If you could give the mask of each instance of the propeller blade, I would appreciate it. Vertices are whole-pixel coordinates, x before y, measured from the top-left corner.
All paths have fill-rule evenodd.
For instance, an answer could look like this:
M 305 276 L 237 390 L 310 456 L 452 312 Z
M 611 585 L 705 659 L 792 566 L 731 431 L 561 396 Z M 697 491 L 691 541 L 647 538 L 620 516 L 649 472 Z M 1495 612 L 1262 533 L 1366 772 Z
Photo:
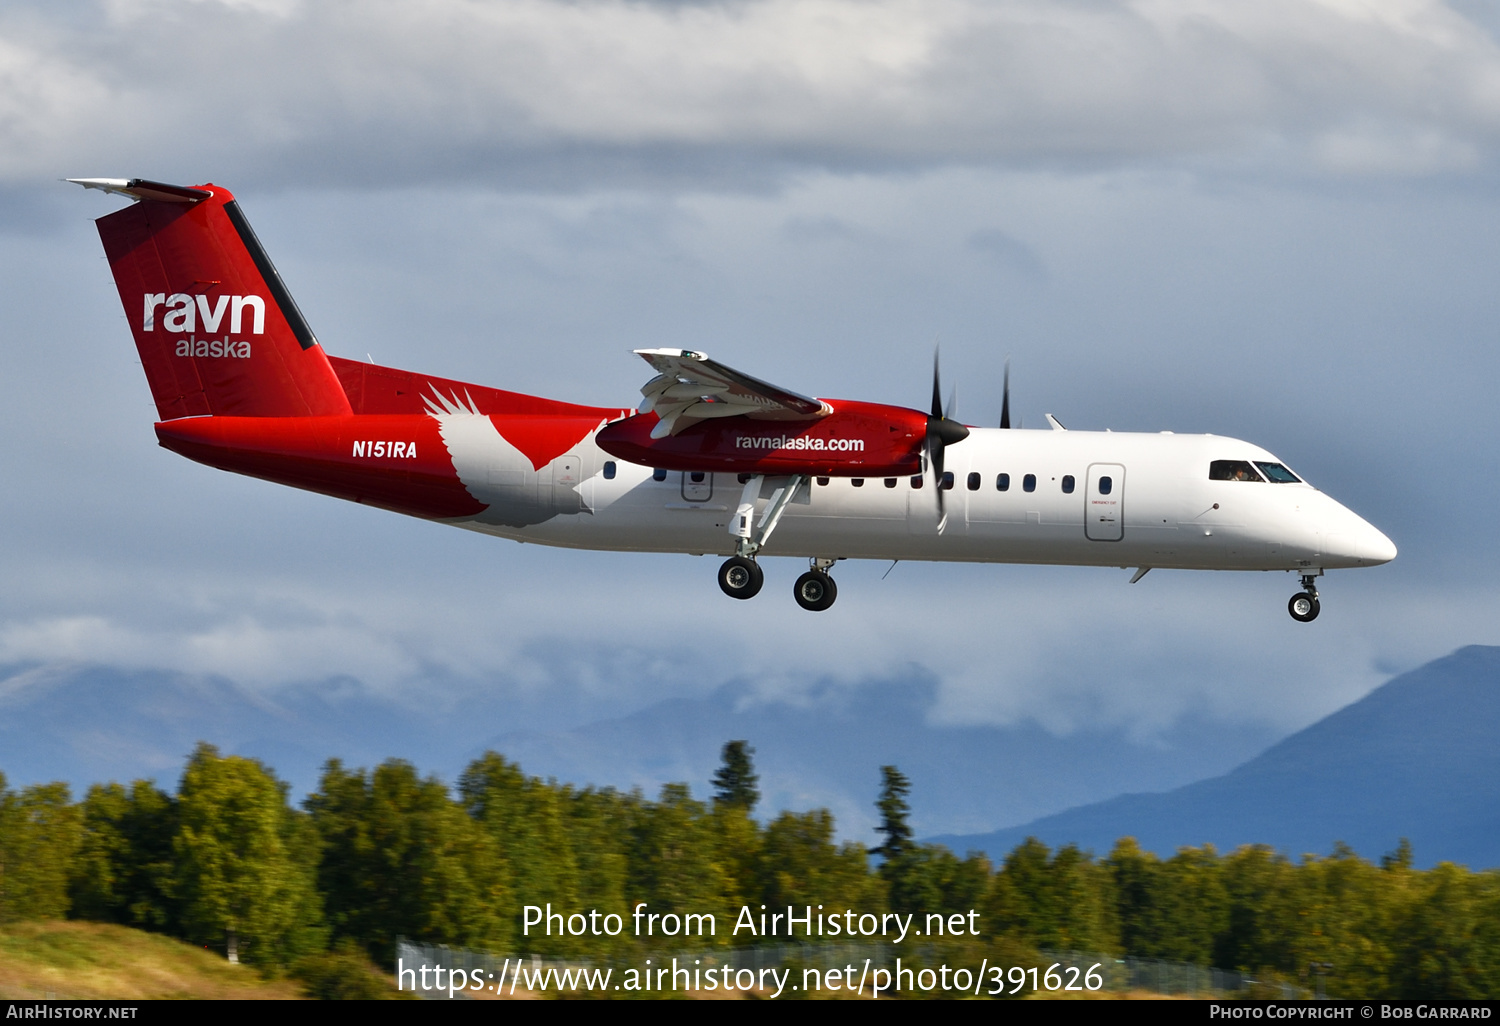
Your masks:
M 942 530 L 948 525 L 948 500 L 947 491 L 942 484 L 942 463 L 944 463 L 944 450 L 949 449 L 942 439 L 942 435 L 938 435 L 938 443 L 933 449 L 933 483 L 938 489 L 938 534 L 942 534 Z
M 1005 363 L 1002 408 L 999 426 L 1002 430 L 1011 428 L 1010 419 L 1009 381 L 1010 360 L 1008 356 Z
M 933 470 L 939 519 L 938 530 L 941 534 L 947 523 L 946 505 L 944 492 L 945 450 L 947 445 L 956 443 L 968 437 L 969 431 L 965 426 L 944 413 L 941 396 L 939 351 L 935 346 L 932 400 L 932 412 L 927 421 L 924 450 L 928 463 Z M 950 414 L 956 405 L 956 386 L 948 403 Z
M 939 350 L 935 346 L 934 357 L 933 384 L 931 410 L 931 416 L 939 420 L 943 418 L 943 412 L 941 399 L 939 357 Z
M 953 420 L 956 416 L 956 384 L 950 387 L 949 397 L 944 412 L 944 419 Z

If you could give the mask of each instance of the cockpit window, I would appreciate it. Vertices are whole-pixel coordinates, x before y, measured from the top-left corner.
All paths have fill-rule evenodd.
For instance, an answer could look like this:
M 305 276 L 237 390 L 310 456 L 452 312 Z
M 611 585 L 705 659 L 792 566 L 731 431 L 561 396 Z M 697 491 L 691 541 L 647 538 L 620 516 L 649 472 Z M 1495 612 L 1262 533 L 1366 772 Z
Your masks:
M 1217 460 L 1210 463 L 1209 480 L 1238 481 L 1250 481 L 1258 482 L 1263 481 L 1250 462 L 1238 460 Z
M 1260 468 L 1270 482 L 1275 483 L 1300 483 L 1300 479 L 1292 472 L 1282 464 L 1271 462 L 1256 461 L 1256 466 Z

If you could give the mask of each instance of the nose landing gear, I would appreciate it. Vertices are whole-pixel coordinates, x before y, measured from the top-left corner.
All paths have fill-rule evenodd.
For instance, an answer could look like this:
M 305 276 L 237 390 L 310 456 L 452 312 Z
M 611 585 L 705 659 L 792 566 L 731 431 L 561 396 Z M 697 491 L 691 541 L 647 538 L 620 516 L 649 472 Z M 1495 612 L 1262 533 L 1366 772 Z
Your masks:
M 1320 608 L 1318 593 L 1315 585 L 1316 575 L 1310 574 L 1302 574 L 1303 591 L 1294 595 L 1288 602 L 1288 610 L 1291 616 L 1300 622 L 1310 622 L 1317 618 Z

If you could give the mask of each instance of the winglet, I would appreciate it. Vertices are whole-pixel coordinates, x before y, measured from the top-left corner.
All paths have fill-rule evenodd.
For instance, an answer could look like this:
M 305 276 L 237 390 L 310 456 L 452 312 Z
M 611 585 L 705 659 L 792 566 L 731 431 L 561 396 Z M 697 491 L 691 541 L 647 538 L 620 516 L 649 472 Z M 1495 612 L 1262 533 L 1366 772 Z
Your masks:
M 87 189 L 96 189 L 111 194 L 125 195 L 134 200 L 149 199 L 157 201 L 194 204 L 213 195 L 212 191 L 173 185 L 141 179 L 77 178 L 65 180 L 71 183 L 78 184 Z

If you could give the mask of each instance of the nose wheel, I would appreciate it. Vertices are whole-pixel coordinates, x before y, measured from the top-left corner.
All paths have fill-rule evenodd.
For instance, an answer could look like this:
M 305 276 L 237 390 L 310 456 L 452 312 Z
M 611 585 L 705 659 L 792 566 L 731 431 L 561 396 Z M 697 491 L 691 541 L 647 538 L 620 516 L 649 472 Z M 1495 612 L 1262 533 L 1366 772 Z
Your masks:
M 718 583 L 725 595 L 738 599 L 751 599 L 761 590 L 764 581 L 763 572 L 754 560 L 740 556 L 728 558 L 718 571 Z
M 794 598 L 803 609 L 811 611 L 822 611 L 831 607 L 837 596 L 837 588 L 831 576 L 821 569 L 812 569 L 800 576 L 794 584 Z
M 1314 577 L 1310 575 L 1304 575 L 1302 581 L 1304 590 L 1292 596 L 1288 603 L 1288 611 L 1295 620 L 1306 623 L 1316 619 L 1320 611 L 1320 604 Z

